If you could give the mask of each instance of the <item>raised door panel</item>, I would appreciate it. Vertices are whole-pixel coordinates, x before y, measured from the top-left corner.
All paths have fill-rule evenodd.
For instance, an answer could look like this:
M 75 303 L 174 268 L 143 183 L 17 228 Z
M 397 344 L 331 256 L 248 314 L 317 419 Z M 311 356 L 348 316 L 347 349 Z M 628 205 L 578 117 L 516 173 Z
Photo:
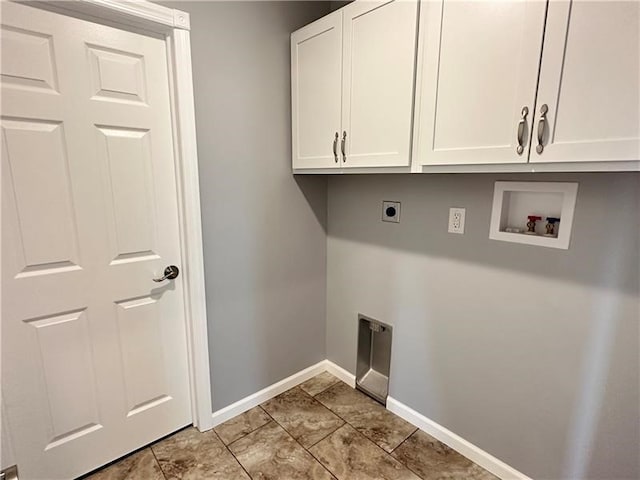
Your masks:
M 0 36 L 3 52 L 8 53 L 2 56 L 1 79 L 3 86 L 8 86 L 19 89 L 34 90 L 49 93 L 58 93 L 58 85 L 54 57 L 53 40 L 51 34 L 32 31 L 7 25 L 2 25 Z
M 291 34 L 292 110 L 292 152 L 294 169 L 339 168 L 339 143 L 336 136 L 340 130 L 342 53 L 342 11 L 337 11 Z
M 513 163 L 527 163 L 538 70 L 544 28 L 545 2 L 522 0 L 505 1 L 491 0 L 455 1 L 425 2 L 421 14 L 421 31 L 417 95 L 416 100 L 415 145 L 416 161 L 422 165 Z M 518 150 L 519 124 L 525 106 L 528 111 L 522 130 L 522 149 Z
M 37 364 L 36 369 L 42 373 L 38 378 L 38 389 L 42 394 L 38 397 L 45 403 L 40 411 L 48 414 L 41 425 L 43 437 L 36 440 L 43 443 L 45 452 L 103 428 L 99 413 L 96 385 L 97 379 L 95 373 L 88 314 L 84 308 L 76 311 L 25 320 L 23 328 L 32 330 L 31 334 L 33 358 Z
M 87 48 L 89 52 L 93 95 L 91 98 L 95 100 L 118 101 L 146 104 L 146 75 L 143 56 L 123 51 L 116 50 L 95 45 L 88 44 Z
M 26 28 L 17 25 L 9 20 L 7 16 L 2 17 L 8 19 L 0 24 L 0 87 L 2 91 L 2 112 L 4 116 L 21 117 L 25 104 L 29 104 L 30 118 L 57 121 L 61 120 L 61 114 L 63 94 L 59 69 L 59 57 L 64 56 L 54 38 L 52 25 L 43 24 L 33 24 Z M 15 7 L 7 2 L 2 2 L 0 9 L 7 12 Z
M 409 0 L 355 2 L 344 7 L 344 27 L 343 60 L 344 64 L 343 87 L 342 130 L 346 133 L 344 167 L 370 167 L 409 166 L 410 156 L 417 18 L 417 2 Z
M 171 400 L 168 389 L 166 378 L 167 373 L 164 356 L 161 331 L 162 325 L 160 308 L 156 299 L 151 297 L 144 297 L 116 303 L 120 341 L 121 361 L 124 366 L 125 384 L 128 417 L 139 414 L 149 409 Z
M 550 2 L 548 14 L 540 76 L 536 122 L 541 121 L 540 108 L 547 104 L 548 111 L 542 129 L 542 148 L 536 148 L 539 142 L 537 137 L 529 159 L 533 162 L 566 162 L 640 160 L 640 1 L 605 1 L 575 0 Z
M 106 208 L 108 215 L 111 251 L 110 265 L 140 260 L 158 259 L 157 250 L 157 228 L 155 194 L 152 165 L 150 153 L 150 131 L 143 129 L 97 127 L 97 133 L 99 146 L 98 150 L 103 174 Z
M 62 122 L 16 119 L 3 117 L 1 122 L 4 163 L 5 188 L 8 188 L 7 207 L 9 217 L 14 219 L 10 244 L 15 249 L 11 258 L 18 259 L 18 264 L 13 267 L 16 278 L 80 269 L 77 229 L 66 148 L 65 130 Z

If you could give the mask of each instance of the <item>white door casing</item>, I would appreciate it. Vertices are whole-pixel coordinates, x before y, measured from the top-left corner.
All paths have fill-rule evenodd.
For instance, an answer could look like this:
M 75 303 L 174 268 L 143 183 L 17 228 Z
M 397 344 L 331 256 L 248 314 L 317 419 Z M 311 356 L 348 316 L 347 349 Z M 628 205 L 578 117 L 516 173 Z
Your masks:
M 2 4 L 2 149 L 3 288 L 2 337 L 3 401 L 23 477 L 74 477 L 192 422 L 182 277 L 162 285 L 150 281 L 169 264 L 181 264 L 180 239 L 166 44 L 163 38 L 136 34 L 16 4 Z
M 422 3 L 417 82 L 415 122 L 415 162 L 424 165 L 515 163 L 527 163 L 544 24 L 546 3 L 541 1 L 520 0 L 506 1 L 494 0 L 441 2 Z M 517 153 L 518 126 L 523 107 L 527 107 L 529 111 L 525 124 L 522 154 Z
M 604 1 L 574 0 L 549 2 L 535 119 L 536 124 L 530 157 L 530 162 L 570 162 L 640 160 L 640 1 Z M 542 105 L 547 105 L 548 109 L 543 130 L 543 151 L 538 153 L 537 129 Z
M 340 140 L 335 137 L 340 131 L 341 114 L 342 36 L 342 11 L 337 11 L 291 34 L 292 101 L 292 152 L 294 169 L 333 168 L 340 168 Z
M 343 168 L 372 167 L 396 167 L 409 166 L 411 153 L 411 136 L 418 1 L 410 0 L 392 0 L 388 1 L 373 1 L 353 2 L 342 9 L 344 13 L 342 103 L 342 131 L 347 133 L 345 145 L 346 159 L 343 163 Z

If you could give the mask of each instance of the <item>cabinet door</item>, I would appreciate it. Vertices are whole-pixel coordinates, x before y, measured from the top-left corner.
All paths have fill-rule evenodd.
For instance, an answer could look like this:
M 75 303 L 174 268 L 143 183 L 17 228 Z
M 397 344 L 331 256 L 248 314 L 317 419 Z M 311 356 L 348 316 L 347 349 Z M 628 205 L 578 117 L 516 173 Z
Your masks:
M 423 165 L 517 163 L 527 162 L 538 71 L 543 35 L 546 1 L 514 0 L 444 1 L 422 3 L 415 132 L 415 161 Z M 518 151 L 518 134 L 522 111 L 526 107 L 529 112 L 522 126 L 522 150 Z
M 339 168 L 339 142 L 335 139 L 340 130 L 341 122 L 342 28 L 342 11 L 337 11 L 291 34 L 292 102 L 292 153 L 294 169 L 325 168 Z
M 346 131 L 344 167 L 371 167 L 408 166 L 410 161 L 410 149 L 417 19 L 417 2 L 406 0 L 370 1 L 355 2 L 344 7 L 343 80 L 342 136 Z
M 531 162 L 554 162 L 632 160 L 640 160 L 640 1 L 609 1 L 575 0 L 550 2 L 547 21 L 536 111 L 536 130 L 530 156 Z M 546 104 L 548 111 L 542 125 L 542 149 L 538 148 L 538 126 L 542 119 L 539 111 Z

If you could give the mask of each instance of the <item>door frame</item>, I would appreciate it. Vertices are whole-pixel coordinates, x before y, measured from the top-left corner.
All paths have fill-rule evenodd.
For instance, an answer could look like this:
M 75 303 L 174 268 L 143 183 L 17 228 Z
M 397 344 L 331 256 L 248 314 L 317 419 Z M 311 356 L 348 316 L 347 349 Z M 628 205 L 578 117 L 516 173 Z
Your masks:
M 44 0 L 30 3 L 33 7 L 40 7 L 64 15 L 73 16 L 146 35 L 163 36 L 167 47 L 172 118 L 173 139 L 179 216 L 182 271 L 184 278 L 184 299 L 192 422 L 201 432 L 213 428 L 211 387 L 209 361 L 204 266 L 195 115 L 190 40 L 190 18 L 188 13 L 155 4 L 145 0 L 128 1 L 118 0 L 98 0 L 52 1 Z

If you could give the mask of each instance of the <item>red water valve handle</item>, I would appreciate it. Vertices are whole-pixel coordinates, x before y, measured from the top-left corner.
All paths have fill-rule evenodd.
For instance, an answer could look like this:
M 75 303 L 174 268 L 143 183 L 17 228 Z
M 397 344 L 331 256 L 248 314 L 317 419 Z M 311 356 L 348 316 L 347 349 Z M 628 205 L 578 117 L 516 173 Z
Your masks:
M 531 221 L 537 221 L 542 220 L 542 217 L 538 216 L 529 215 L 528 218 Z

